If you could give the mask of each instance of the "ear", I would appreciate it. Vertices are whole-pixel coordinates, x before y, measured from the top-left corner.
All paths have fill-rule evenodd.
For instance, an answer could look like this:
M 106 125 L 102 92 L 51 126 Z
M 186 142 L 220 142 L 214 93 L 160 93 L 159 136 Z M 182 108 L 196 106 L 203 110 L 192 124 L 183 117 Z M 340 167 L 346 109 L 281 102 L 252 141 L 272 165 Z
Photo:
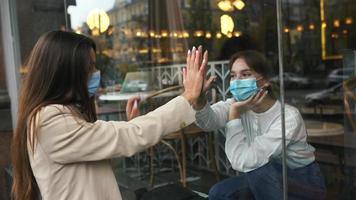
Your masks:
M 258 86 L 260 88 L 265 89 L 271 86 L 271 82 L 268 80 L 264 78 L 260 80 Z

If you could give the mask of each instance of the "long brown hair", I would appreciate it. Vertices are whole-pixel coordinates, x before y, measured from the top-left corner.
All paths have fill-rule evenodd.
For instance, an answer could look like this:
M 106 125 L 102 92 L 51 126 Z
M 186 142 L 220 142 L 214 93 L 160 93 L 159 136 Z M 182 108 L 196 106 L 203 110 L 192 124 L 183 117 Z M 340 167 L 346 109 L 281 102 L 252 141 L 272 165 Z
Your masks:
M 20 92 L 17 125 L 13 138 L 11 151 L 12 151 L 13 178 L 12 194 L 15 200 L 33 200 L 38 198 L 39 194 L 39 190 L 30 165 L 29 158 L 29 153 L 33 152 L 35 148 L 36 138 L 36 126 L 34 122 L 36 121 L 36 115 L 42 107 L 52 104 L 60 104 L 69 107 L 73 113 L 86 120 L 92 122 L 96 120 L 96 115 L 94 103 L 94 99 L 89 97 L 87 84 L 90 72 L 92 71 L 94 66 L 90 57 L 90 52 L 96 49 L 95 43 L 89 38 L 72 32 L 54 31 L 44 34 L 35 45 L 26 63 L 29 70 L 24 77 Z M 30 143 L 31 151 L 27 150 Z

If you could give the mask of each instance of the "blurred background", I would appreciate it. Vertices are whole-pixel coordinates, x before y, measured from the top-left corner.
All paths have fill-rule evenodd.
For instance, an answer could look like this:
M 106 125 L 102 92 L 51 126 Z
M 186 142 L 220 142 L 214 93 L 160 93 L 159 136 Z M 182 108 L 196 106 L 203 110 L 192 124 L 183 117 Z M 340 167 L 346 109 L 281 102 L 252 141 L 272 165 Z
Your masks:
M 27 74 L 27 68 L 23 65 L 34 44 L 43 33 L 53 30 L 71 31 L 91 37 L 97 43 L 97 67 L 102 74 L 101 87 L 96 101 L 98 117 L 103 120 L 125 120 L 124 109 L 127 98 L 139 94 L 145 96 L 160 93 L 141 106 L 142 112 L 147 112 L 161 105 L 181 92 L 182 80 L 181 70 L 184 66 L 187 49 L 200 45 L 209 51 L 209 75 L 217 75 L 217 81 L 208 94 L 210 103 L 229 98 L 229 69 L 227 65 L 229 57 L 237 51 L 251 49 L 261 51 L 268 59 L 273 75 L 270 80 L 277 85 L 283 76 L 285 102 L 299 108 L 306 122 L 310 143 L 317 149 L 316 156 L 325 177 L 328 190 L 328 199 L 355 199 L 356 135 L 355 107 L 356 31 L 356 0 L 282 0 L 282 21 L 277 21 L 276 0 L 58 0 L 1 0 L 0 5 L 0 185 L 0 199 L 10 199 L 8 195 L 11 183 L 11 165 L 9 159 L 9 148 L 12 133 L 16 124 L 18 92 L 21 85 L 21 78 Z M 178 136 L 164 139 L 171 146 L 161 143 L 148 151 L 137 154 L 131 158 L 113 159 L 113 164 L 119 185 L 126 199 L 135 199 L 133 191 L 141 187 L 158 187 L 165 184 L 179 182 L 203 196 L 217 180 L 236 175 L 225 155 L 223 129 L 210 134 L 188 129 L 187 133 L 190 137 L 183 139 Z M 278 38 L 277 24 L 282 24 L 281 37 L 283 49 L 283 74 L 279 71 Z M 179 170 L 180 163 L 185 170 Z

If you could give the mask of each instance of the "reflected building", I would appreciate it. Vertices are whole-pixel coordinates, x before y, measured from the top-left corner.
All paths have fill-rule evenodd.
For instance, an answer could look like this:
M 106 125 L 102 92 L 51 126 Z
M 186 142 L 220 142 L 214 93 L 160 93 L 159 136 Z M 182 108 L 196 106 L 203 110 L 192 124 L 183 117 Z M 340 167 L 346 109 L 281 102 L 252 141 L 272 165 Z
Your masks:
M 211 9 L 211 5 L 215 5 L 214 0 L 199 0 L 195 1 L 179 0 L 116 0 L 114 7 L 108 12 L 114 32 L 113 35 L 113 56 L 117 62 L 131 63 L 134 62 L 140 64 L 144 67 L 184 62 L 189 43 L 204 44 L 206 38 L 210 40 L 214 37 L 212 27 L 217 27 L 219 17 L 213 17 L 216 21 L 212 23 L 212 13 L 219 12 L 217 9 Z M 199 2 L 203 2 L 203 4 L 196 4 Z
M 134 62 L 145 59 L 140 59 L 140 55 L 144 53 L 142 50 L 147 48 L 147 44 L 145 44 L 145 39 L 140 39 L 148 36 L 140 33 L 146 33 L 148 29 L 147 25 L 148 21 L 148 4 L 146 0 L 116 0 L 114 6 L 108 13 L 113 30 L 112 40 L 113 58 L 118 62 L 125 63 L 129 63 Z
M 29 54 L 34 45 L 40 36 L 44 33 L 53 30 L 57 30 L 61 29 L 64 30 L 66 25 L 65 20 L 65 10 L 64 1 L 52 0 L 17 0 L 16 4 L 17 6 L 17 16 L 18 22 L 20 43 L 21 49 L 21 60 L 24 61 Z M 76 5 L 76 0 L 66 0 L 67 7 L 71 5 Z M 70 22 L 70 17 L 68 17 L 68 27 L 71 27 Z
M 287 63 L 286 70 L 304 74 L 311 72 L 324 71 L 324 67 L 319 67 L 326 65 L 328 71 L 341 65 L 341 60 L 345 50 L 355 48 L 354 42 L 352 42 L 356 36 L 355 28 L 352 28 L 352 19 L 355 19 L 356 2 L 351 0 L 323 0 L 317 1 L 295 0 L 288 0 L 282 3 L 285 11 L 284 20 L 284 36 L 287 41 L 285 44 L 285 58 Z
M 112 42 L 112 56 L 116 62 L 122 64 L 126 63 L 126 68 L 146 67 L 171 64 L 184 62 L 186 51 L 189 47 L 201 45 L 210 50 L 209 55 L 212 60 L 226 60 L 237 51 L 248 49 L 255 49 L 260 51 L 272 60 L 272 65 L 277 69 L 277 29 L 275 9 L 275 1 L 271 0 L 262 1 L 254 0 L 246 1 L 246 6 L 242 10 L 222 11 L 214 0 L 116 0 L 113 8 L 108 11 L 113 29 Z M 337 25 L 330 24 L 325 34 L 327 43 L 323 47 L 321 27 L 323 22 L 329 23 L 334 21 L 335 16 L 330 16 L 330 10 L 341 6 L 332 1 L 328 1 L 325 5 L 326 18 L 321 23 L 320 8 L 319 2 L 300 0 L 288 0 L 283 2 L 283 8 L 286 12 L 283 24 L 284 45 L 286 65 L 286 70 L 303 74 L 314 70 L 324 59 L 323 50 L 335 54 L 339 53 L 339 49 L 351 47 L 345 44 L 350 44 L 351 36 L 354 31 L 350 29 L 353 17 L 350 12 L 343 17 L 340 28 L 334 27 Z M 229 33 L 224 33 L 222 29 L 222 15 L 230 16 L 234 24 Z M 348 0 L 342 2 L 352 8 L 355 5 Z M 348 23 L 346 15 L 350 15 Z

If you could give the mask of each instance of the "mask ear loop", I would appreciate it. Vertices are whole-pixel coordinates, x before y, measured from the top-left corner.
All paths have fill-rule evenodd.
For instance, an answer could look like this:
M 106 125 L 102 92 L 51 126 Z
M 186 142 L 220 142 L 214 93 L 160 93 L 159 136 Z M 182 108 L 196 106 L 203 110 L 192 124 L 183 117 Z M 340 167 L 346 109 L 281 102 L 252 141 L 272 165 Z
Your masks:
M 267 90 L 267 92 L 269 87 L 270 89 L 271 85 L 270 84 L 266 86 L 262 86 L 261 88 L 258 88 L 258 92 L 261 91 Z M 265 78 L 261 76 L 258 78 L 256 78 L 256 83 L 261 80 Z

